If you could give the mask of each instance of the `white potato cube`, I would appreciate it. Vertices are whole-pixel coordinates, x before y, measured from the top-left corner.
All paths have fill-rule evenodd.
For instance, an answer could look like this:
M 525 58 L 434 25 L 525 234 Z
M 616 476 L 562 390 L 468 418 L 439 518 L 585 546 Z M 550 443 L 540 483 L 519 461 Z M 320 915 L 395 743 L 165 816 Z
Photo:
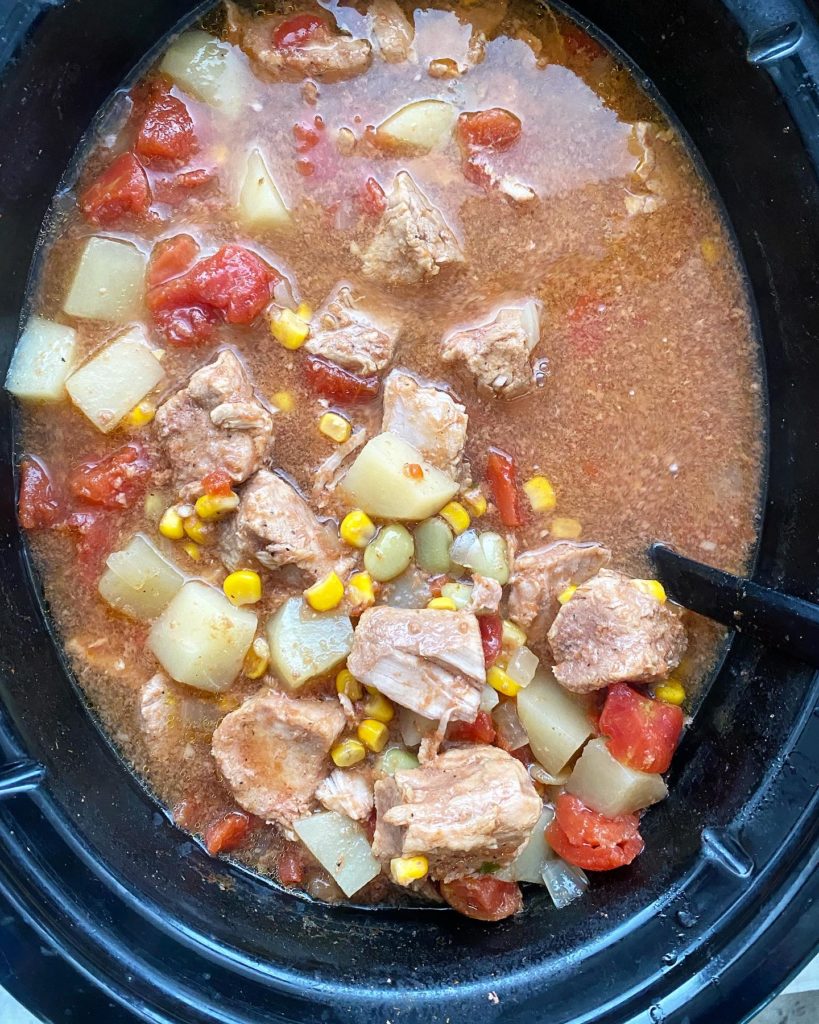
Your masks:
M 536 759 L 551 775 L 558 776 L 593 732 L 584 704 L 558 684 L 549 668 L 540 665 L 530 684 L 517 694 L 517 707 L 518 715 L 529 738 L 530 745 Z
M 169 76 L 182 89 L 198 99 L 218 108 L 236 111 L 248 94 L 247 73 L 241 56 L 235 47 L 201 30 L 196 29 L 187 31 L 178 37 L 167 50 L 160 65 L 160 71 Z
M 77 333 L 73 328 L 34 316 L 29 320 L 16 346 L 6 380 L 6 389 L 20 399 L 45 402 L 56 402 L 65 398 L 65 382 L 74 367 L 76 352 Z
M 426 99 L 407 104 L 387 118 L 376 130 L 376 141 L 385 148 L 397 149 L 420 155 L 428 152 L 443 145 L 450 139 L 457 114 L 456 108 L 452 104 L 436 99 Z
M 634 812 L 658 802 L 667 796 L 667 788 L 661 775 L 639 771 L 622 764 L 610 753 L 605 739 L 599 738 L 589 742 L 578 760 L 566 785 L 566 791 L 575 796 L 592 809 L 608 817 L 613 817 Z
M 291 689 L 297 689 L 309 680 L 329 671 L 345 659 L 352 648 L 353 630 L 349 617 L 340 611 L 316 613 L 300 597 L 286 600 L 268 622 L 266 630 L 271 653 L 271 664 L 279 678 Z
M 372 853 L 371 847 L 361 826 L 346 816 L 335 812 L 330 811 L 317 813 L 294 822 L 294 830 L 304 844 L 334 879 L 346 896 L 350 897 L 380 873 L 381 866 Z
M 167 606 L 185 582 L 185 576 L 160 553 L 144 534 L 138 533 L 132 539 L 126 548 L 112 553 L 106 561 L 107 568 L 100 579 L 98 587 L 100 594 L 110 605 L 129 617 L 143 621 L 149 621 L 157 617 Z
M 249 227 L 260 228 L 285 228 L 291 224 L 290 213 L 273 179 L 261 153 L 257 148 L 248 155 L 239 195 L 238 210 L 240 219 Z
M 107 344 L 67 379 L 66 388 L 72 401 L 101 432 L 107 433 L 114 429 L 129 412 L 164 379 L 164 372 L 161 364 L 151 350 L 140 328 L 133 328 Z
M 257 615 L 246 608 L 233 606 L 222 592 L 200 581 L 191 581 L 184 584 L 151 628 L 148 641 L 149 648 L 169 675 L 176 681 L 199 689 L 217 692 L 227 689 L 239 674 L 245 656 L 254 638 L 257 624 Z
M 142 309 L 145 286 L 146 256 L 130 242 L 92 235 L 85 245 L 62 309 L 68 316 L 107 321 L 126 321 L 137 317 Z

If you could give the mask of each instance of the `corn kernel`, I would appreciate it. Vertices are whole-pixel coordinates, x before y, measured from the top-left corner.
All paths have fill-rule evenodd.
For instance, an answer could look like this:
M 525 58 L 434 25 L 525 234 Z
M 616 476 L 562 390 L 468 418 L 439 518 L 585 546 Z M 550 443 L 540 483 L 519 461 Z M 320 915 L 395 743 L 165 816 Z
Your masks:
M 351 701 L 357 701 L 361 699 L 363 695 L 363 691 L 360 683 L 346 667 L 338 672 L 335 680 L 337 693 L 346 695 Z
M 357 509 L 348 513 L 341 522 L 339 529 L 340 536 L 346 543 L 354 547 L 363 549 L 376 535 L 376 527 L 367 514 Z
M 309 323 L 312 318 L 313 312 L 308 303 L 300 302 L 296 310 L 296 314 L 300 319 L 306 323 Z
M 666 602 L 667 596 L 664 588 L 660 581 L 655 579 L 633 579 L 632 584 L 640 591 L 648 596 L 655 598 L 658 602 L 662 604 Z
M 393 718 L 395 713 L 392 703 L 380 693 L 376 692 L 375 694 L 370 695 L 364 705 L 364 713 L 371 719 L 384 723 L 389 723 Z
M 488 669 L 486 678 L 489 685 L 498 692 L 506 696 L 511 697 L 515 697 L 521 688 L 518 683 L 501 668 L 497 665 L 493 665 Z
M 352 574 L 348 582 L 347 590 L 349 598 L 354 607 L 354 611 L 359 611 L 374 604 L 375 600 L 375 596 L 372 578 L 369 573 L 363 572 Z
M 326 412 L 319 418 L 319 430 L 323 435 L 340 444 L 348 440 L 351 434 L 352 428 L 350 422 L 342 416 L 332 412 Z
M 310 607 L 319 612 L 327 611 L 336 608 L 342 600 L 344 595 L 344 586 L 341 580 L 335 572 L 332 572 L 303 592 L 304 596 Z
M 686 693 L 685 689 L 681 683 L 674 679 L 669 679 L 664 683 L 659 685 L 654 688 L 654 696 L 659 700 L 671 704 L 679 706 L 686 700 Z
M 135 406 L 125 417 L 125 425 L 134 428 L 138 428 L 147 425 L 154 419 L 156 410 L 154 405 L 150 402 L 144 401 Z
M 239 504 L 239 496 L 233 491 L 226 495 L 218 495 L 206 494 L 199 497 L 195 504 L 195 512 L 200 519 L 206 521 L 219 520 L 235 510 Z
M 273 337 L 284 347 L 289 350 L 297 350 L 304 344 L 309 335 L 309 326 L 296 313 L 289 309 L 282 309 L 272 316 L 270 322 L 270 330 Z
M 358 725 L 357 732 L 358 738 L 366 747 L 376 753 L 380 753 L 386 744 L 389 736 L 389 730 L 385 724 L 374 719 L 365 719 Z
M 212 544 L 215 540 L 214 530 L 212 524 L 204 522 L 195 515 L 184 518 L 184 533 L 192 540 L 198 544 L 207 545 Z
M 243 673 L 246 677 L 254 680 L 260 678 L 268 670 L 270 659 L 270 649 L 266 640 L 261 637 L 257 637 L 249 649 L 244 659 L 243 666 Z
M 454 600 L 449 597 L 440 596 L 434 598 L 429 601 L 426 607 L 430 609 L 457 611 L 457 606 Z
M 556 507 L 556 497 L 554 489 L 550 481 L 545 476 L 535 476 L 524 483 L 523 487 L 533 511 L 538 512 L 550 512 Z
M 412 882 L 423 878 L 427 875 L 429 868 L 428 858 L 422 854 L 417 856 L 392 858 L 390 862 L 390 873 L 393 880 L 398 885 L 407 886 Z
M 700 249 L 705 262 L 713 266 L 719 259 L 719 245 L 718 241 L 711 237 L 704 237 L 700 243 Z
M 485 497 L 479 488 L 475 487 L 462 492 L 461 496 L 468 506 L 474 517 L 480 517 L 486 513 L 488 505 Z
M 456 535 L 463 533 L 469 527 L 471 520 L 469 514 L 461 503 L 453 501 L 446 504 L 439 514 L 450 526 Z
M 187 540 L 181 545 L 186 554 L 194 561 L 200 561 L 202 556 L 201 547 L 191 540 Z
M 570 584 L 556 597 L 560 605 L 563 605 L 569 602 L 572 598 L 577 590 L 577 585 Z
M 173 540 L 179 540 L 185 535 L 185 531 L 183 519 L 178 513 L 176 509 L 172 507 L 165 511 L 160 520 L 158 528 L 161 535 Z
M 295 405 L 295 400 L 291 392 L 285 391 L 280 391 L 273 394 L 271 400 L 278 410 L 284 413 L 288 413 L 292 411 Z
M 262 597 L 262 586 L 260 574 L 252 570 L 239 570 L 228 575 L 223 582 L 223 591 L 232 604 L 239 606 L 257 603 Z
M 349 767 L 358 763 L 366 757 L 366 749 L 363 743 L 358 740 L 351 738 L 346 738 L 333 746 L 330 751 L 331 758 L 336 765 L 341 768 Z
M 502 625 L 502 646 L 505 648 L 516 648 L 526 645 L 527 637 L 523 630 L 515 624 L 509 620 L 503 620 Z
M 549 529 L 550 535 L 555 539 L 578 540 L 582 534 L 582 525 L 577 519 L 565 517 L 556 517 L 551 521 Z

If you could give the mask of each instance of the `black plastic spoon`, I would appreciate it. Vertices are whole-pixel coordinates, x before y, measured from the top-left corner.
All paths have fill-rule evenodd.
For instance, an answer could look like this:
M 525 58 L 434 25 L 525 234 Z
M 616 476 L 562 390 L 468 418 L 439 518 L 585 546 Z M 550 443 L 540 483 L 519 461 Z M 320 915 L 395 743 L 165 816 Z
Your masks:
M 814 667 L 819 668 L 819 605 L 787 595 L 685 557 L 663 543 L 654 543 L 650 549 L 650 555 L 657 569 L 658 577 L 672 598 L 684 606 L 740 632 L 753 636 L 767 645 L 776 647 Z

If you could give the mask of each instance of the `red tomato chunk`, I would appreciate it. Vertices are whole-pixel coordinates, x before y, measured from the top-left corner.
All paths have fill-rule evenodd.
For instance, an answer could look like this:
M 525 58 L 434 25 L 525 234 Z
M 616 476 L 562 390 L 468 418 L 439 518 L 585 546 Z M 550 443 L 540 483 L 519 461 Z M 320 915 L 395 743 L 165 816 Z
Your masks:
M 494 663 L 501 651 L 503 627 L 501 617 L 495 614 L 478 615 L 478 620 L 486 668 Z
M 351 404 L 372 400 L 377 396 L 379 388 L 379 380 L 377 376 L 362 377 L 354 374 L 333 363 L 318 357 L 310 356 L 305 363 L 305 369 L 307 384 L 314 393 L 339 402 Z
M 26 529 L 42 529 L 54 526 L 62 516 L 61 504 L 47 468 L 37 460 L 31 457 L 25 457 L 20 464 L 20 485 L 18 507 L 18 516 L 21 526 Z
M 682 708 L 643 696 L 626 684 L 616 684 L 609 688 L 599 723 L 600 733 L 608 738 L 608 746 L 612 755 L 624 764 L 639 771 L 661 773 L 668 770 L 684 725 L 684 716 Z
M 376 179 L 372 176 L 367 178 L 362 189 L 359 200 L 361 207 L 365 213 L 371 216 L 380 216 L 384 211 L 386 207 L 386 196 L 382 187 Z
M 522 897 L 520 889 L 516 883 L 503 881 L 487 875 L 479 877 L 467 877 L 449 882 L 440 882 L 440 892 L 447 903 L 460 913 L 473 919 L 490 922 L 502 920 L 522 910 Z
M 227 495 L 231 493 L 232 487 L 232 479 L 230 475 L 226 470 L 218 469 L 207 474 L 203 478 L 201 482 L 204 493 L 212 495 Z
M 111 553 L 114 537 L 114 523 L 110 514 L 99 511 L 76 511 L 71 513 L 57 524 L 57 528 L 72 532 L 76 539 L 78 563 L 82 579 L 89 583 L 95 583 L 101 571 L 104 559 Z
M 306 867 L 303 853 L 296 844 L 288 843 L 279 854 L 277 865 L 277 875 L 281 884 L 288 887 L 301 886 L 304 880 Z
M 494 448 L 490 450 L 487 462 L 487 477 L 503 524 L 508 527 L 517 527 L 522 525 L 524 521 L 520 497 L 517 485 L 517 470 L 516 461 L 513 456 L 499 449 Z
M 68 488 L 73 496 L 94 505 L 110 509 L 129 507 L 145 488 L 151 471 L 151 462 L 141 445 L 134 443 L 123 446 L 103 459 L 82 463 L 73 469 L 68 478 Z
M 135 147 L 136 153 L 148 162 L 157 159 L 185 162 L 199 149 L 193 120 L 184 102 L 173 96 L 165 89 L 161 87 L 155 90 L 138 131 Z
M 273 34 L 273 45 L 278 49 L 284 49 L 302 47 L 317 36 L 326 32 L 326 22 L 320 17 L 310 14 L 299 14 L 287 19 L 279 24 Z
M 244 842 L 251 830 L 251 818 L 242 811 L 231 811 L 207 825 L 204 831 L 203 837 L 208 853 L 215 855 L 233 850 Z
M 182 233 L 157 242 L 152 251 L 148 266 L 146 282 L 149 289 L 181 274 L 192 264 L 199 252 L 199 246 L 192 236 Z
M 492 149 L 498 151 L 509 149 L 519 138 L 522 130 L 521 121 L 517 116 L 502 108 L 492 108 L 481 111 L 463 113 L 459 116 L 456 130 L 460 142 L 472 149 Z
M 586 870 L 600 871 L 614 869 L 631 863 L 644 849 L 644 844 L 639 832 L 639 820 L 636 815 L 624 815 L 613 818 L 608 818 L 588 808 L 576 797 L 563 793 L 557 798 L 555 817 L 546 831 L 548 841 L 557 854 L 568 862 Z
M 447 733 L 447 739 L 457 742 L 466 742 L 492 744 L 496 737 L 496 731 L 490 713 L 483 711 L 479 711 L 474 722 L 470 723 L 458 721 L 450 724 Z
M 125 215 L 141 215 L 148 211 L 151 201 L 151 192 L 144 168 L 133 153 L 127 152 L 117 157 L 81 195 L 79 204 L 83 213 L 91 223 L 104 226 L 112 225 Z

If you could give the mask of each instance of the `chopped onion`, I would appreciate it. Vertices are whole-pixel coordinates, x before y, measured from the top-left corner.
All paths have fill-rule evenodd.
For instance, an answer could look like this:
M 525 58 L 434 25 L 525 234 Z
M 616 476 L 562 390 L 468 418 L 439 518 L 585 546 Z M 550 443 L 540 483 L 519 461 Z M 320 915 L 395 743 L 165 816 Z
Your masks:
M 505 749 L 513 751 L 525 746 L 530 740 L 518 716 L 514 702 L 510 701 L 503 701 L 491 712 L 497 733 Z
M 486 684 L 481 692 L 480 711 L 490 712 L 499 705 L 500 699 L 497 691 Z
M 507 583 L 510 575 L 507 554 L 506 542 L 499 534 L 492 532 L 479 534 L 474 530 L 467 530 L 456 538 L 450 549 L 450 557 L 456 564 L 490 578 L 494 579 L 503 586 Z
M 547 786 L 562 786 L 567 782 L 571 774 L 571 771 L 564 771 L 557 775 L 553 775 L 537 763 L 532 763 L 528 768 L 529 774 L 533 780 Z
M 529 300 L 521 309 L 521 322 L 527 338 L 527 349 L 531 353 L 540 340 L 541 331 L 540 304 L 534 300 Z M 519 200 L 533 197 L 534 193 L 529 189 L 529 197 L 519 192 L 511 197 Z
M 472 595 L 472 585 L 461 583 L 446 583 L 441 589 L 442 596 L 450 598 L 455 604 L 458 609 L 466 608 L 470 603 Z
M 544 808 L 532 832 L 530 838 L 509 866 L 495 873 L 495 877 L 505 881 L 520 882 L 528 882 L 540 885 L 544 884 L 543 873 L 544 863 L 548 860 L 552 860 L 555 856 L 546 839 L 545 831 L 551 822 L 554 815 L 554 808 L 548 803 Z
M 534 677 L 540 661 L 535 654 L 524 645 L 516 649 L 509 661 L 505 670 L 508 675 L 521 687 L 527 687 Z
M 542 877 L 554 904 L 557 909 L 562 909 L 583 894 L 588 887 L 588 878 L 583 870 L 564 861 L 560 858 L 556 857 L 544 860 L 542 868 Z

